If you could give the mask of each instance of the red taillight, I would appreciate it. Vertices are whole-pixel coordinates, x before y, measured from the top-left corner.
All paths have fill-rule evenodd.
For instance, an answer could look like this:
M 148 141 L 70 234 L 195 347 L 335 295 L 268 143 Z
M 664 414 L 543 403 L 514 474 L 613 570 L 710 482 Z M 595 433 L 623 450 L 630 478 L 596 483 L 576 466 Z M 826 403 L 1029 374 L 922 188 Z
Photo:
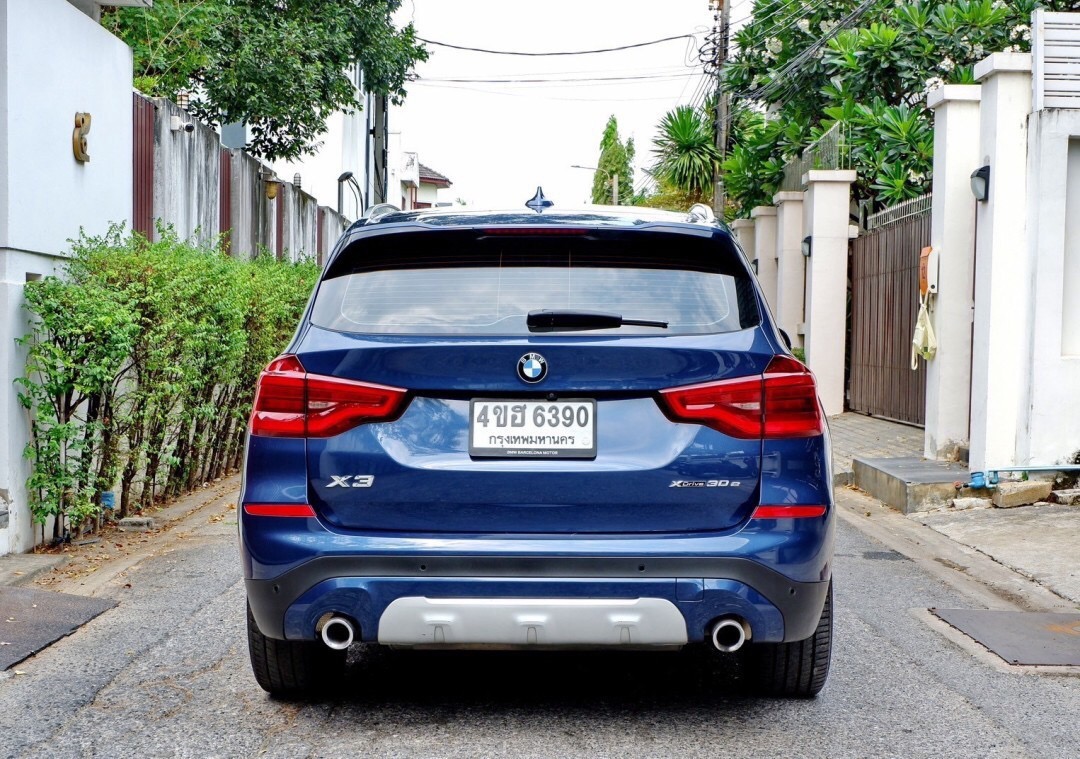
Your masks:
M 307 373 L 297 357 L 286 355 L 274 360 L 261 375 L 256 393 L 251 420 L 251 433 L 255 435 L 285 437 L 331 437 L 363 423 L 392 420 L 402 409 L 406 393 L 402 389 Z
M 823 516 L 826 511 L 825 505 L 763 505 L 757 507 L 751 516 L 752 519 L 811 518 Z
M 762 375 L 662 390 L 659 397 L 669 416 L 675 420 L 702 424 L 734 437 L 743 439 L 808 437 L 821 434 L 824 430 L 824 423 L 817 397 L 814 376 L 797 360 L 784 356 L 776 356 Z
M 248 503 L 243 506 L 245 515 L 262 516 L 304 518 L 312 518 L 316 516 L 313 507 L 308 504 L 260 504 Z
M 788 356 L 775 356 L 764 373 L 764 438 L 785 438 L 818 436 L 825 431 L 825 423 L 816 390 L 816 383 L 812 373 L 800 362 Z

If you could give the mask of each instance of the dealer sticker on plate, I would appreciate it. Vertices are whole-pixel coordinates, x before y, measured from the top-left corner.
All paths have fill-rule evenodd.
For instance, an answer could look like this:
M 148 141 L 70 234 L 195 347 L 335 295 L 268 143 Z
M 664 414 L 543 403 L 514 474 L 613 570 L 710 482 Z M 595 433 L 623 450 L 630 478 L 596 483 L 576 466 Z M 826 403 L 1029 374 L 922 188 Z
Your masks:
M 476 457 L 553 458 L 596 458 L 595 420 L 596 402 L 592 399 L 566 399 L 553 401 L 473 399 L 470 405 L 470 455 Z

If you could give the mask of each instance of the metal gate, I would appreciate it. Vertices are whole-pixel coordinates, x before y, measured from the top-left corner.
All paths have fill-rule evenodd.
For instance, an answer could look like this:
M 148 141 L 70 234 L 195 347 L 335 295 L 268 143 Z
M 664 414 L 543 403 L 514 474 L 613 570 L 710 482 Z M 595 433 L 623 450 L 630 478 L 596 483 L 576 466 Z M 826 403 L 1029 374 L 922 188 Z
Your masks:
M 850 361 L 848 405 L 850 410 L 922 426 L 925 422 L 926 363 L 921 361 L 917 370 L 911 370 L 911 345 L 918 308 L 919 288 L 919 259 L 921 250 L 930 244 L 931 220 L 931 196 L 927 195 L 903 203 L 869 217 L 866 231 L 853 242 L 850 261 L 851 290 Z

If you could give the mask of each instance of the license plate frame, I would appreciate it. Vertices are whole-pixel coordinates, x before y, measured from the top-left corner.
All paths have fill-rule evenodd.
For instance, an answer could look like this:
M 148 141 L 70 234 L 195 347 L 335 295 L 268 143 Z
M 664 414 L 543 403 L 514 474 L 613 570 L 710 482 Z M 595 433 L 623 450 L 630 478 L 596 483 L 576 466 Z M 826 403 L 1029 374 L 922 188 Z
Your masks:
M 472 398 L 470 402 L 468 425 L 469 455 L 475 458 L 536 459 L 594 459 L 597 455 L 596 432 L 596 400 L 592 398 L 530 399 Z M 560 409 L 569 408 L 573 409 L 573 424 L 565 425 L 562 410 L 555 412 L 559 426 L 547 425 L 552 408 Z M 506 424 L 499 426 L 492 424 L 495 407 L 505 407 Z M 517 426 L 510 424 L 511 414 L 516 413 L 515 406 L 524 406 L 521 412 L 525 417 L 525 423 Z M 489 428 L 478 428 L 477 418 L 485 407 L 488 411 Z M 536 425 L 534 415 L 538 408 L 542 409 L 545 425 Z M 579 424 L 582 409 L 587 409 L 587 424 Z M 573 438 L 570 442 L 557 442 L 566 438 Z M 487 439 L 478 439 L 478 435 L 487 435 Z

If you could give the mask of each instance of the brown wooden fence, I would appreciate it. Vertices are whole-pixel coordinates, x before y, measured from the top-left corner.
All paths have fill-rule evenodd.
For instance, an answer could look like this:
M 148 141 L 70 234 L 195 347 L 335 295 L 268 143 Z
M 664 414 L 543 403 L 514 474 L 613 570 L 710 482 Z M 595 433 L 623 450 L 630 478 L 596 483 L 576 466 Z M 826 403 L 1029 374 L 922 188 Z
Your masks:
M 930 196 L 904 203 L 870 218 L 870 230 L 861 234 L 853 243 L 850 264 L 851 288 L 851 326 L 848 405 L 850 410 L 918 425 L 925 424 L 926 363 L 920 360 L 918 370 L 911 370 L 911 342 L 918 310 L 919 258 L 921 250 L 930 244 Z

